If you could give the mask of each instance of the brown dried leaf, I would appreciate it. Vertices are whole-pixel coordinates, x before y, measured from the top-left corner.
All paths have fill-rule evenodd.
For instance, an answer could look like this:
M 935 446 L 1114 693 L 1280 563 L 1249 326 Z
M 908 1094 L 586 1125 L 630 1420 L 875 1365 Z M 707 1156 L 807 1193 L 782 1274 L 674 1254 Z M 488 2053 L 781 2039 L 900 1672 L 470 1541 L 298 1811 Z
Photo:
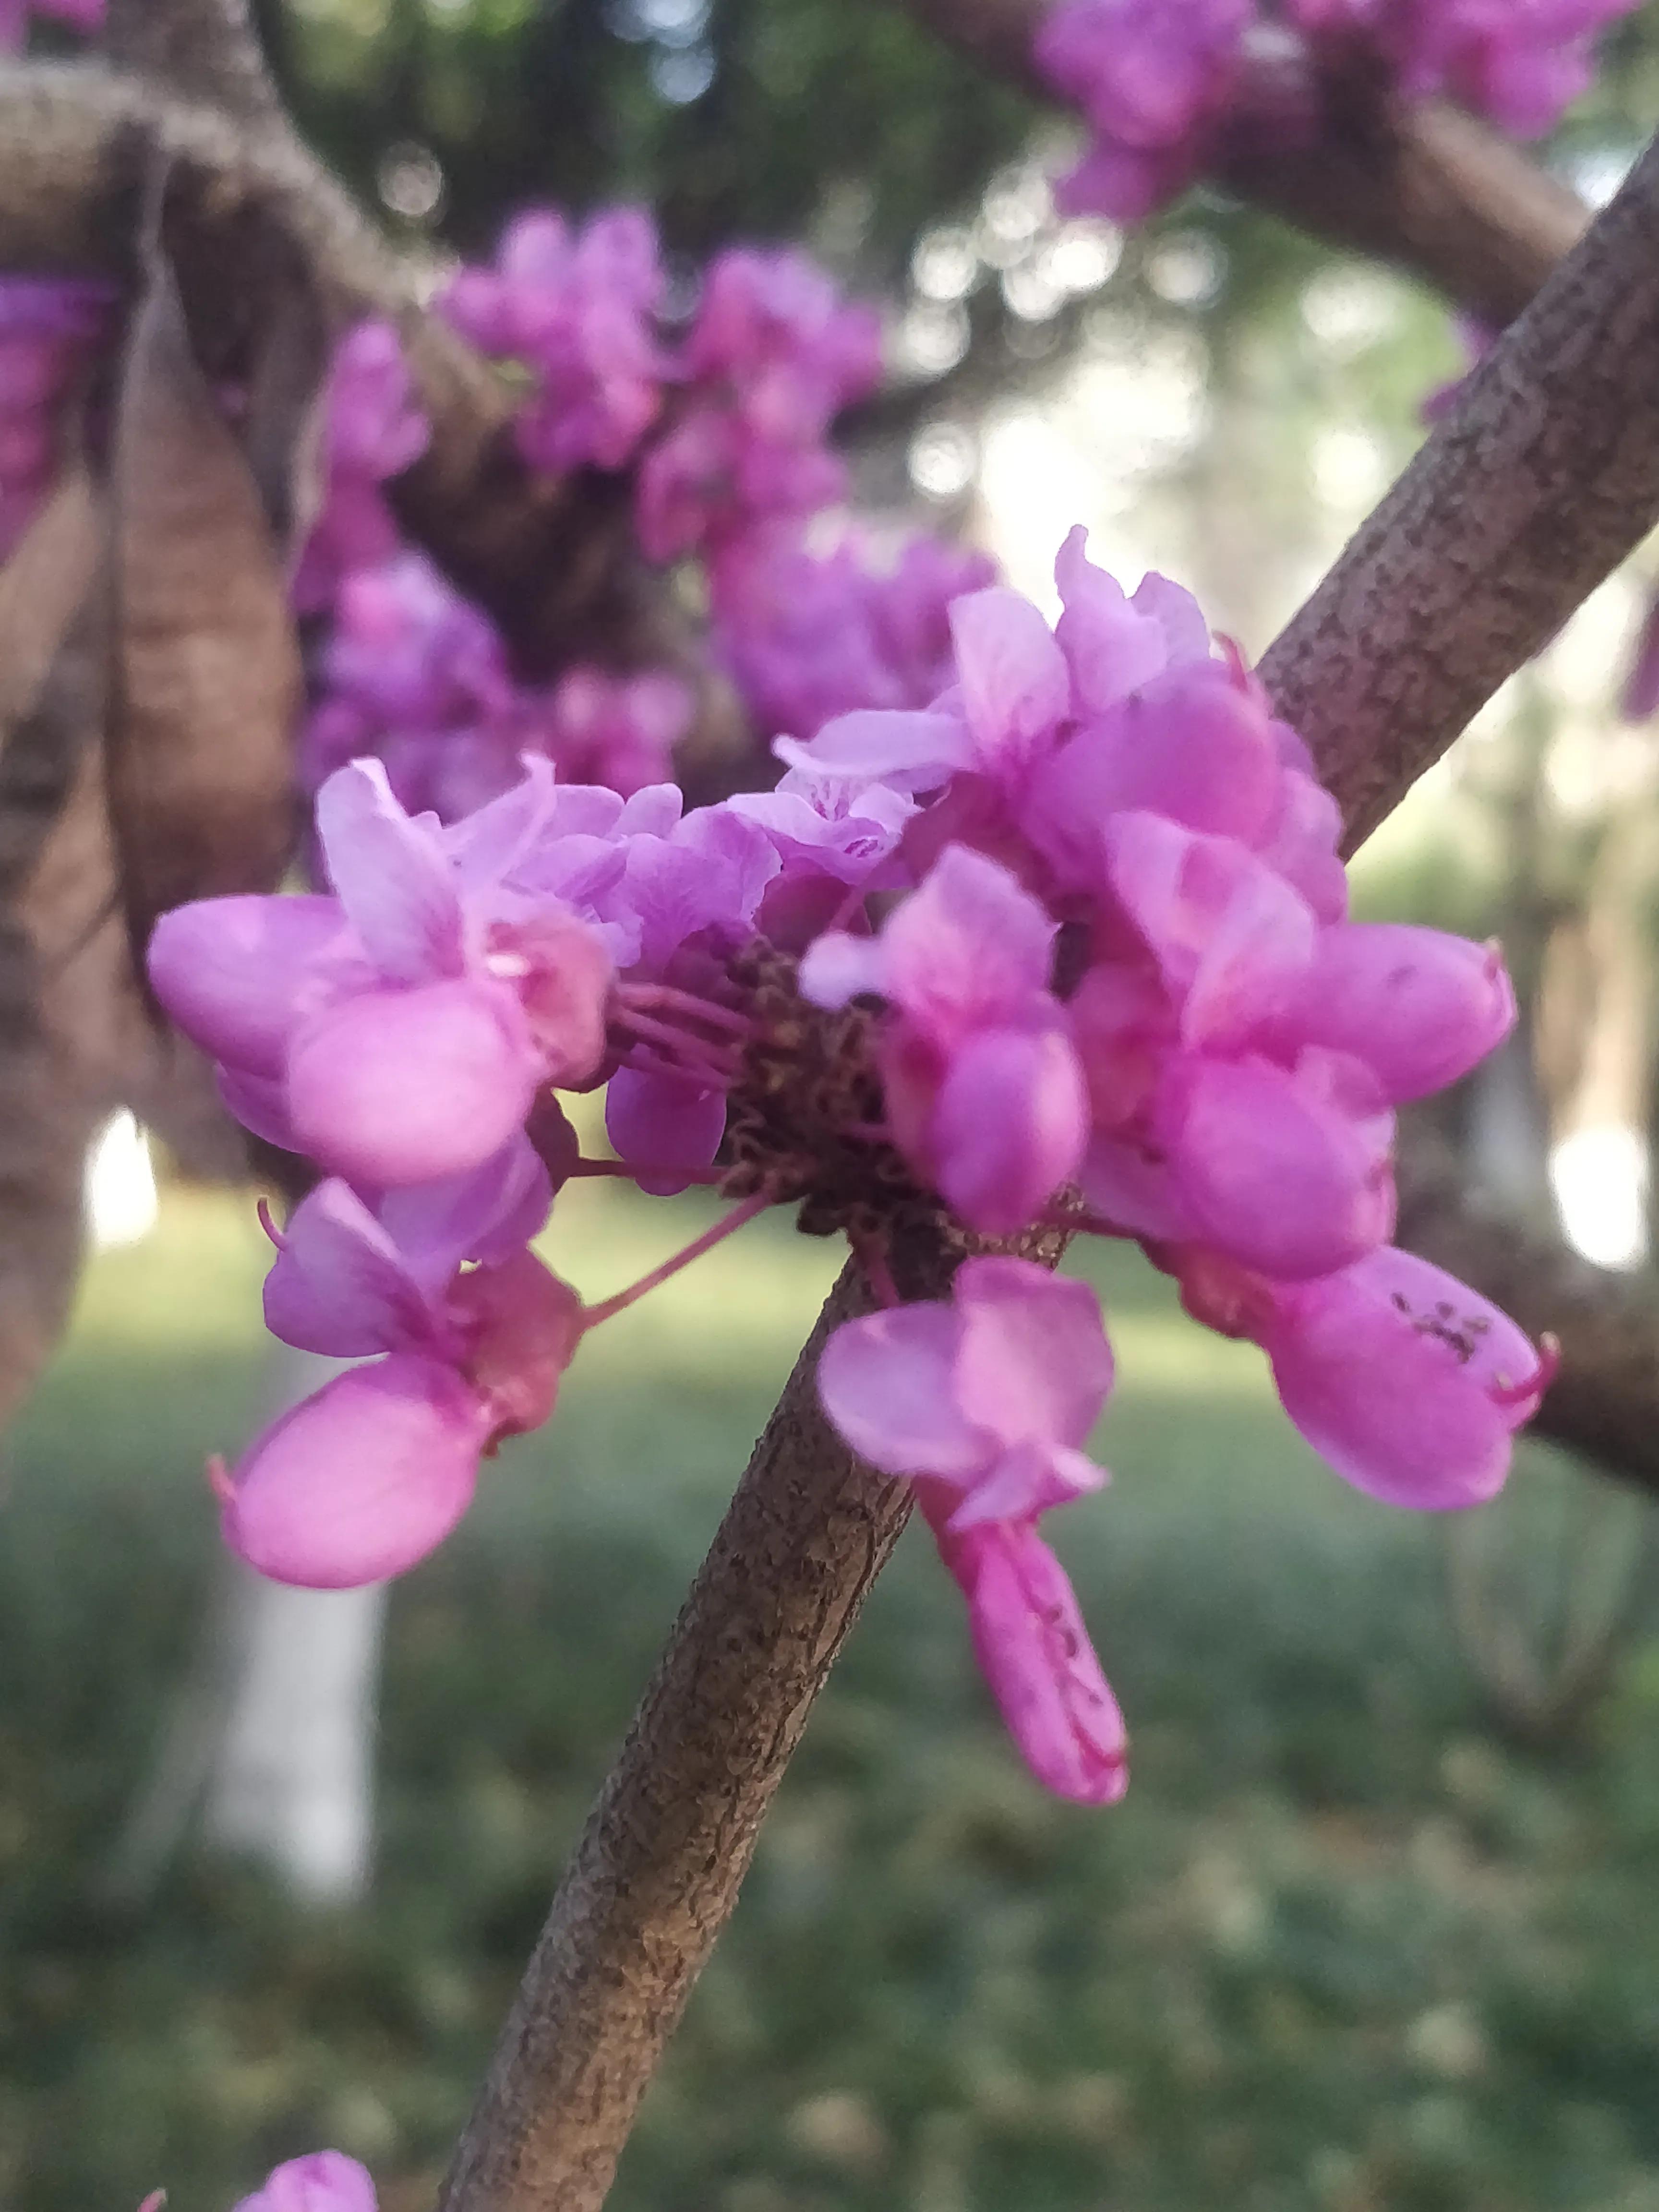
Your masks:
M 301 667 L 279 557 L 252 471 L 194 356 L 176 285 L 164 256 L 155 252 L 132 325 L 117 406 L 112 464 L 115 593 L 114 692 L 107 735 L 109 803 L 120 865 L 122 901 L 134 943 L 142 947 L 158 914 L 188 898 L 275 887 L 295 841 L 292 737 L 301 696 Z

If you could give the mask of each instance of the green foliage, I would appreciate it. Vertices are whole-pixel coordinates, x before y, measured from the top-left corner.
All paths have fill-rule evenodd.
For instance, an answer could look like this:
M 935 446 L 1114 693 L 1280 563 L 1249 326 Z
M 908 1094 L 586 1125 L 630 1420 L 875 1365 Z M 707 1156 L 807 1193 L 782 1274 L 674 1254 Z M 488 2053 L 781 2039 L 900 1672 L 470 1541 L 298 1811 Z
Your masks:
M 1436 1528 L 1352 1498 L 1311 1462 L 1276 1413 L 1254 1353 L 1194 1332 L 1138 1262 L 1104 1273 L 1122 1382 L 1097 1442 L 1116 1482 L 1054 1527 L 1135 1730 L 1135 1780 L 1123 1808 L 1091 1814 L 1045 1799 L 1018 1770 L 973 1674 L 957 1597 L 916 1536 L 879 1583 L 783 1790 L 739 1909 L 646 2109 L 617 2190 L 617 2212 L 1642 2212 L 1659 2203 L 1652 1960 L 1659 1946 L 1659 1644 L 1641 1644 L 1589 1744 L 1546 1761 L 1494 1741 L 1448 1632 Z M 234 1439 L 257 1395 L 257 1231 L 220 1202 L 173 1198 L 155 1243 L 98 1263 L 71 1350 L 15 1436 L 0 1570 L 0 2195 L 10 2212 L 127 2206 L 165 2180 L 174 2212 L 220 2212 L 276 2158 L 331 2140 L 374 2162 L 392 2212 L 424 2207 L 579 1822 L 835 1255 L 763 1225 L 594 1340 L 544 1437 L 502 1457 L 461 1538 L 395 1594 L 382 1723 L 383 1860 L 369 1906 L 355 1915 L 301 1915 L 249 1872 L 192 1862 L 142 1911 L 112 1905 L 102 1886 L 123 1812 L 149 1762 L 196 1633 L 213 1550 L 199 1455 Z M 559 1249 L 592 1296 L 627 1279 L 664 1241 L 660 1209 L 583 1189 Z M 1522 1482 L 1577 1480 L 1534 1453 Z

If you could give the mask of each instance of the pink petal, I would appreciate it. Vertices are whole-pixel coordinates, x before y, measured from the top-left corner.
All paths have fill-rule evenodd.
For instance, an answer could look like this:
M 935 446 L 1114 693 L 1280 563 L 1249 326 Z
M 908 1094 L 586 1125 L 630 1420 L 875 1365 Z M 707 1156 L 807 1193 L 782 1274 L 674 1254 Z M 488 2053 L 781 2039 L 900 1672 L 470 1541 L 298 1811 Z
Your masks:
M 1081 1068 L 1065 1029 L 1057 1024 L 979 1031 L 951 1056 L 932 1119 L 928 1148 L 940 1193 L 963 1222 L 987 1237 L 1011 1237 L 1027 1225 L 1077 1169 L 1089 1132 L 1088 1103 Z
M 323 2150 L 284 2163 L 275 2168 L 259 2190 L 239 2201 L 233 2212 L 377 2212 L 374 2182 L 362 2165 L 337 2151 Z
M 1105 832 L 1110 884 L 1157 963 L 1163 981 L 1181 1012 L 1182 1032 L 1188 1042 L 1241 1042 L 1279 1012 L 1298 983 L 1314 951 L 1317 929 L 1310 909 L 1296 891 L 1235 840 L 1194 833 L 1159 814 L 1133 811 L 1113 817 Z
M 793 769 L 819 775 L 827 774 L 891 781 L 896 788 L 911 793 L 935 788 L 957 769 L 969 764 L 974 752 L 966 728 L 956 716 L 917 710 L 858 709 L 828 720 L 808 744 L 787 737 L 776 739 L 772 750 Z
M 1341 1273 L 1285 1292 L 1262 1339 L 1286 1413 L 1310 1443 L 1352 1485 L 1384 1502 L 1425 1510 L 1446 1510 L 1480 1503 L 1500 1489 L 1509 1468 L 1511 1433 L 1534 1409 L 1547 1376 L 1531 1344 L 1508 1316 L 1460 1282 L 1419 1258 L 1389 1248 L 1373 1253 Z
M 946 1526 L 953 1534 L 1000 1522 L 1034 1519 L 1038 1514 L 1100 1489 L 1109 1479 L 1104 1469 L 1078 1450 L 1026 1441 L 1006 1450 L 964 1491 L 962 1502 L 951 1515 Z
M 1039 611 L 1021 595 L 1006 587 L 994 586 L 954 599 L 948 610 L 965 714 L 975 742 L 976 764 L 994 771 L 1003 763 L 1011 768 L 1024 761 L 1039 739 L 1054 731 L 1071 712 L 1071 684 L 1066 660 Z
M 1165 666 L 1169 654 L 1164 631 L 1158 620 L 1131 605 L 1115 579 L 1085 557 L 1086 529 L 1079 524 L 1069 532 L 1055 561 L 1054 580 L 1065 608 L 1054 633 L 1069 665 L 1078 713 L 1099 714 L 1135 691 Z
M 281 1340 L 301 1349 L 338 1358 L 353 1358 L 398 1350 L 440 1351 L 439 1331 L 422 1286 L 390 1236 L 349 1185 L 331 1177 L 307 1195 L 286 1224 L 282 1247 L 264 1284 L 264 1309 L 267 1327 Z
M 1218 664 L 1162 678 L 1087 726 L 1035 770 L 1019 815 L 1028 834 L 1070 886 L 1086 887 L 1097 877 L 1103 831 L 1109 816 L 1137 809 L 1194 830 L 1254 843 L 1273 818 L 1282 775 L 1267 714 L 1232 687 Z
M 303 1149 L 294 1131 L 288 1109 L 286 1085 L 281 1079 L 256 1076 L 235 1068 L 222 1066 L 216 1074 L 216 1087 L 231 1116 L 254 1136 L 280 1150 L 297 1154 Z
M 493 1417 L 493 1435 L 523 1433 L 544 1424 L 555 1408 L 560 1382 L 580 1340 L 585 1319 L 581 1300 L 572 1286 L 554 1275 L 526 1249 L 461 1274 L 451 1288 L 447 1308 L 468 1343 L 464 1365 L 467 1378 L 485 1399 Z
M 961 1481 L 988 1464 L 988 1439 L 963 1415 L 956 1398 L 955 1361 L 960 1341 L 960 1321 L 951 1307 L 937 1302 L 911 1304 L 845 1323 L 831 1335 L 818 1362 L 818 1390 L 825 1412 L 844 1442 L 872 1465 L 893 1475 L 932 1474 Z
M 918 890 L 890 915 L 880 938 L 886 964 L 885 993 L 926 1036 L 947 1050 L 981 1028 L 1028 1018 L 1046 1000 L 1055 926 L 1044 908 L 1001 865 L 962 845 L 946 846 Z
M 697 1090 L 681 1080 L 625 1068 L 613 1074 L 606 1088 L 605 1116 L 607 1133 L 621 1160 L 668 1170 L 668 1173 L 636 1175 L 639 1188 L 655 1196 L 674 1195 L 713 1164 L 726 1130 L 726 1101 L 723 1091 Z
M 255 1443 L 237 1469 L 222 1519 L 225 1540 L 236 1554 L 271 1579 L 314 1588 L 353 1588 L 403 1572 L 425 1557 L 450 1533 L 472 1500 L 481 1450 L 493 1423 L 488 1406 L 450 1368 L 429 1358 L 397 1352 L 375 1364 L 349 1370 L 281 1419 Z
M 1168 1152 L 1181 1202 L 1198 1237 L 1246 1265 L 1279 1279 L 1320 1276 L 1347 1265 L 1386 1239 L 1393 1226 L 1393 1184 L 1388 1164 L 1392 1120 L 1376 1113 L 1375 1088 L 1345 1100 L 1259 1057 L 1228 1062 L 1190 1054 L 1170 1065 L 1154 1109 L 1154 1130 Z
M 159 918 L 146 954 L 149 979 L 164 1008 L 183 1033 L 216 1060 L 268 1078 L 281 1075 L 289 1034 L 298 1021 L 362 963 L 352 957 L 351 942 L 339 904 L 332 898 L 312 896 L 286 897 L 248 896 L 209 899 L 177 908 Z
M 447 1287 L 461 1262 L 500 1261 L 534 1238 L 546 1224 L 553 1199 L 549 1172 L 526 1134 L 516 1133 L 480 1167 L 466 1173 L 388 1191 L 377 1209 L 380 1224 L 398 1248 L 410 1272 L 433 1297 Z
M 1091 1142 L 1079 1171 L 1079 1186 L 1090 1207 L 1125 1235 L 1164 1242 L 1188 1240 L 1197 1233 L 1180 1185 L 1164 1152 L 1149 1141 L 1098 1134 Z
M 1437 1091 L 1465 1074 L 1509 1035 L 1516 1017 L 1513 991 L 1498 949 L 1427 928 L 1387 924 L 1346 924 L 1322 932 L 1312 966 L 1281 1023 L 1285 1042 L 1311 1042 L 1357 1056 L 1372 1069 L 1389 1099 L 1409 1100 Z
M 819 1007 L 834 1008 L 846 1005 L 852 998 L 866 994 L 879 994 L 884 990 L 887 965 L 885 948 L 880 940 L 855 937 L 847 932 L 830 931 L 816 939 L 804 955 L 797 975 L 801 995 Z
M 478 1168 L 504 1145 L 526 1117 L 536 1088 L 536 1066 L 516 1000 L 499 985 L 453 980 L 407 990 L 368 992 L 343 1001 L 307 1024 L 293 1042 L 287 1086 L 293 1125 L 303 1149 L 329 1171 L 371 1188 L 425 1182 Z
M 1029 1523 L 1013 1522 L 940 1539 L 941 1555 L 967 1597 L 975 1654 L 1010 1731 L 1036 1778 L 1063 1797 L 1089 1804 L 1115 1803 L 1127 1788 L 1127 1734 L 1120 1711 L 1100 1668 L 1068 1578 L 1058 1561 Z
M 1028 1441 L 1066 1449 L 1082 1445 L 1100 1413 L 1113 1380 L 1113 1363 L 1095 1292 L 1085 1283 L 1054 1276 L 1034 1263 L 1012 1257 L 987 1256 L 967 1260 L 958 1272 L 954 1291 L 962 1331 L 956 1362 L 957 1401 L 966 1417 L 1009 1448 Z
M 435 830 L 410 820 L 392 792 L 382 763 L 363 759 L 338 770 L 324 783 L 316 798 L 317 827 L 330 877 L 344 910 L 375 966 L 388 979 L 413 984 L 460 974 L 463 965 L 461 910 L 456 883 Z

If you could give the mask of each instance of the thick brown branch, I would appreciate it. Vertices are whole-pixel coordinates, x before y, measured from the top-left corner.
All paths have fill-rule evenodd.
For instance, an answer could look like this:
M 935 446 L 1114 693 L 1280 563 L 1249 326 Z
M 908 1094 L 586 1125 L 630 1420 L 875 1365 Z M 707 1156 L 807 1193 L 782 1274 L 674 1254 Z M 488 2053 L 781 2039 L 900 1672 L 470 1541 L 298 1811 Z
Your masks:
M 831 1329 L 868 1306 L 861 1276 L 850 1262 L 831 1295 L 757 1446 L 564 1877 L 441 2199 L 441 2212 L 598 2212 L 639 2101 L 699 1972 L 734 1905 L 763 1817 L 844 1638 L 908 1516 L 908 1490 L 856 1463 L 822 1415 L 815 1389 L 817 1358 Z M 963 1251 L 944 1227 L 895 1245 L 892 1264 L 908 1297 L 944 1295 Z M 1022 1248 L 1053 1265 L 1064 1240 L 1047 1235 Z
M 1659 151 L 1650 148 L 1619 194 L 1469 380 L 1462 398 L 1265 657 L 1260 670 L 1279 709 L 1311 745 L 1321 775 L 1343 806 L 1350 850 L 1382 821 L 1499 685 L 1542 647 L 1566 618 L 1659 521 L 1659 390 L 1651 367 L 1659 356 Z
M 184 286 L 211 295 L 242 267 L 253 234 L 275 234 L 298 252 L 339 325 L 374 313 L 398 320 L 433 437 L 427 454 L 389 489 L 404 525 L 461 586 L 489 608 L 531 673 L 555 668 L 578 654 L 623 666 L 690 661 L 684 633 L 669 599 L 633 546 L 626 480 L 594 474 L 556 480 L 533 475 L 521 464 L 507 428 L 513 405 L 502 381 L 440 320 L 422 310 L 416 272 L 389 248 L 340 187 L 286 128 L 250 131 L 210 107 L 185 105 L 140 81 L 88 65 L 0 67 L 0 268 L 129 269 L 134 193 L 149 154 L 170 158 L 169 241 Z

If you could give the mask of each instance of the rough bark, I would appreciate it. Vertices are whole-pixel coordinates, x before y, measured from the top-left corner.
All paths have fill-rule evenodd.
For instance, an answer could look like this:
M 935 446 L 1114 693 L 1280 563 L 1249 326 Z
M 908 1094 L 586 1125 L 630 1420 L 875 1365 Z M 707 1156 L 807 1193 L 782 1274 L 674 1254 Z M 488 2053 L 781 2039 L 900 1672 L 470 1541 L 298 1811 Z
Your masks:
M 594 2212 L 603 2202 L 636 2107 L 702 1966 L 735 1903 L 763 1817 L 842 1641 L 909 1515 L 908 1490 L 858 1463 L 828 1425 L 816 1398 L 817 1359 L 831 1330 L 869 1305 L 861 1275 L 851 1262 L 837 1282 L 757 1445 L 564 1876 L 441 2198 L 441 2212 Z M 895 1247 L 893 1271 L 906 1297 L 943 1296 L 963 1252 L 944 1224 Z M 1065 1240 L 1042 1235 L 1021 1248 L 1054 1265 Z
M 1519 313 L 1585 227 L 1589 214 L 1578 197 L 1481 123 L 1438 101 L 1391 105 L 1379 82 L 1359 77 L 1319 85 L 1305 135 L 1247 104 L 1216 153 L 1214 180 L 1316 238 L 1382 258 L 1422 277 L 1469 313 L 1500 327 Z M 1044 100 L 1055 96 L 1032 64 L 1032 41 L 1050 0 L 902 0 L 908 9 L 949 42 Z
M 1310 744 L 1321 775 L 1342 805 L 1350 851 L 1374 830 L 1504 679 L 1542 648 L 1570 614 L 1659 521 L 1659 390 L 1651 371 L 1659 353 L 1659 151 L 1650 148 L 1619 195 L 1468 381 L 1461 399 L 1263 659 L 1260 670 L 1279 709 Z

